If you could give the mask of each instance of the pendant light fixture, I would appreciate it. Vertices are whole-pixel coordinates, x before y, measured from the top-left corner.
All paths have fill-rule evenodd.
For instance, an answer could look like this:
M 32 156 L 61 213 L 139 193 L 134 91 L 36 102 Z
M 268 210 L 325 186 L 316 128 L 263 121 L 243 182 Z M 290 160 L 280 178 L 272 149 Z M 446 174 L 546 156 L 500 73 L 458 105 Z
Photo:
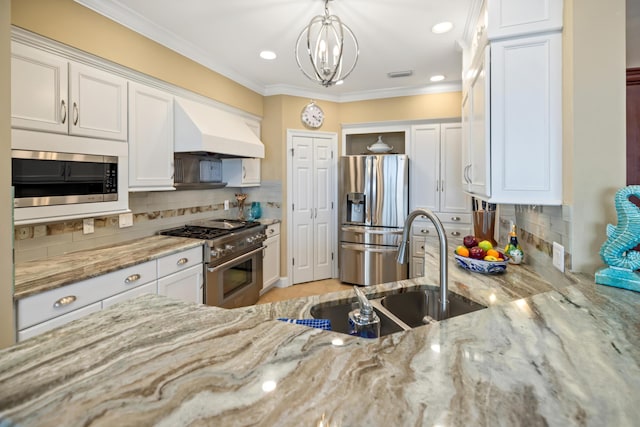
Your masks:
M 329 13 L 328 4 L 329 0 L 325 0 L 324 15 L 315 16 L 299 35 L 295 48 L 296 60 L 299 68 L 308 78 L 326 87 L 340 84 L 354 69 L 358 59 L 359 51 L 357 39 L 351 30 L 336 16 Z

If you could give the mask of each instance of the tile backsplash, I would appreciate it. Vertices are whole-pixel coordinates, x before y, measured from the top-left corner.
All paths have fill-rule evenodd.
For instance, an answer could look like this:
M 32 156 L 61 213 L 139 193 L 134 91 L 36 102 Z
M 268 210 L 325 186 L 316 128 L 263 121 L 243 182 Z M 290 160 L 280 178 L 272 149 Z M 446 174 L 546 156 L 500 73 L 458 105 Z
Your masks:
M 150 236 L 161 230 L 180 226 L 191 221 L 210 218 L 236 218 L 238 213 L 235 193 L 243 192 L 248 194 L 245 204 L 249 206 L 251 202 L 257 201 L 261 203 L 263 218 L 281 219 L 282 187 L 280 181 L 263 181 L 259 187 L 235 188 L 227 188 L 212 190 L 201 190 L 129 193 L 129 205 L 133 215 L 133 227 L 119 228 L 119 215 L 100 217 L 94 217 L 95 233 L 83 234 L 83 219 L 40 224 L 16 226 L 14 246 L 16 263 L 46 258 L 70 252 L 85 250 Z M 229 200 L 231 209 L 224 210 L 224 200 Z
M 529 253 L 531 257 L 529 261 L 534 263 L 537 256 L 544 256 L 553 257 L 553 241 L 563 245 L 565 249 L 565 270 L 571 270 L 571 241 L 570 237 L 571 207 L 567 205 L 559 206 L 525 205 L 499 205 L 498 243 L 503 247 L 508 242 L 511 223 L 515 224 L 518 240 L 522 247 L 525 254 Z

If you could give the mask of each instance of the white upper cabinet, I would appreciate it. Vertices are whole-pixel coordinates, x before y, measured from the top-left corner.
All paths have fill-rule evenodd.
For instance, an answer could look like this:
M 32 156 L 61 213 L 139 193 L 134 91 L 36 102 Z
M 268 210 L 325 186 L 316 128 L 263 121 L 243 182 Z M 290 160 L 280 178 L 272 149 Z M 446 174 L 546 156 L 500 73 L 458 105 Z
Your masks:
M 465 189 L 470 194 L 494 203 L 557 205 L 562 203 L 562 14 L 562 0 L 485 0 L 475 32 L 467 42 L 468 49 L 464 53 L 462 120 L 464 145 L 463 149 L 462 178 Z
M 129 86 L 129 191 L 162 191 L 173 190 L 174 158 L 173 152 L 174 142 L 173 96 L 163 91 L 130 81 Z
M 127 141 L 127 83 L 125 79 L 95 68 L 70 61 L 70 134 L 81 136 Z
M 410 205 L 410 211 L 419 208 L 427 208 L 435 212 L 442 221 L 450 221 L 448 213 L 470 213 L 470 198 L 465 194 L 459 178 L 461 174 L 462 138 L 462 127 L 460 123 L 445 123 L 443 124 L 434 124 L 416 125 L 412 127 L 411 140 L 409 153 L 410 159 L 410 187 L 409 191 Z
M 102 70 L 68 60 L 41 50 L 12 41 L 11 81 L 12 89 L 12 127 L 26 129 L 124 141 L 127 141 L 127 83 L 125 79 Z
M 261 181 L 261 163 L 259 158 L 244 158 L 242 159 L 223 159 L 222 164 L 222 169 L 223 181 L 227 182 L 227 186 L 232 187 L 244 187 L 259 186 Z
M 12 41 L 11 48 L 11 103 L 12 127 L 62 133 L 68 133 L 69 110 L 68 101 L 68 61 L 55 55 L 27 46 Z
M 557 31 L 562 29 L 563 22 L 563 0 L 488 0 L 487 17 L 487 38 L 491 40 L 502 38 L 526 35 L 548 31 Z

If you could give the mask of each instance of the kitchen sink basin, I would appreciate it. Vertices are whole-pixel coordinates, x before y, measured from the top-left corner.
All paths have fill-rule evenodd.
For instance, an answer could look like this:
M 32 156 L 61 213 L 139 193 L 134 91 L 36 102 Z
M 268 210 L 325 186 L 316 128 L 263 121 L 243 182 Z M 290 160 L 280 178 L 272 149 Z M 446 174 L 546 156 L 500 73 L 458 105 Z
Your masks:
M 381 331 L 379 335 L 383 336 L 468 313 L 482 309 L 486 307 L 452 292 L 448 292 L 449 312 L 443 316 L 439 311 L 439 304 L 440 292 L 439 288 L 427 287 L 427 288 L 386 295 L 381 297 L 369 300 L 381 321 Z M 349 334 L 348 313 L 359 306 L 355 300 L 342 303 L 328 302 L 319 304 L 312 307 L 310 313 L 314 318 L 331 320 L 332 331 Z
M 329 303 L 319 304 L 311 308 L 311 315 L 317 319 L 329 319 L 331 323 L 331 330 L 349 335 L 348 313 L 358 307 L 355 300 L 352 302 L 344 303 L 333 305 Z M 381 336 L 388 335 L 393 333 L 402 331 L 404 329 L 378 309 L 373 309 L 380 318 L 381 322 L 380 332 Z
M 433 322 L 461 315 L 482 309 L 486 307 L 452 292 L 448 292 L 448 306 L 449 312 L 444 316 L 440 313 L 439 306 L 440 293 L 439 289 L 410 291 L 402 293 L 389 295 L 384 297 L 380 300 L 381 305 L 392 313 L 406 324 L 412 328 Z

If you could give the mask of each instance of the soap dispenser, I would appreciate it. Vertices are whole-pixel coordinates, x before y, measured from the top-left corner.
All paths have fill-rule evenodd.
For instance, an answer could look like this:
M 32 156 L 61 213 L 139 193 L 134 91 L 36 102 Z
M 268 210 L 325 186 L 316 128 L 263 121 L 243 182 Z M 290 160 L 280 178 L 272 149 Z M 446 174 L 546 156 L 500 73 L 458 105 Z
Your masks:
M 364 338 L 376 338 L 380 337 L 380 318 L 375 312 L 372 306 L 363 293 L 359 290 L 357 286 L 353 286 L 358 300 L 359 307 L 348 313 L 349 321 L 349 331 L 350 335 L 358 336 Z

